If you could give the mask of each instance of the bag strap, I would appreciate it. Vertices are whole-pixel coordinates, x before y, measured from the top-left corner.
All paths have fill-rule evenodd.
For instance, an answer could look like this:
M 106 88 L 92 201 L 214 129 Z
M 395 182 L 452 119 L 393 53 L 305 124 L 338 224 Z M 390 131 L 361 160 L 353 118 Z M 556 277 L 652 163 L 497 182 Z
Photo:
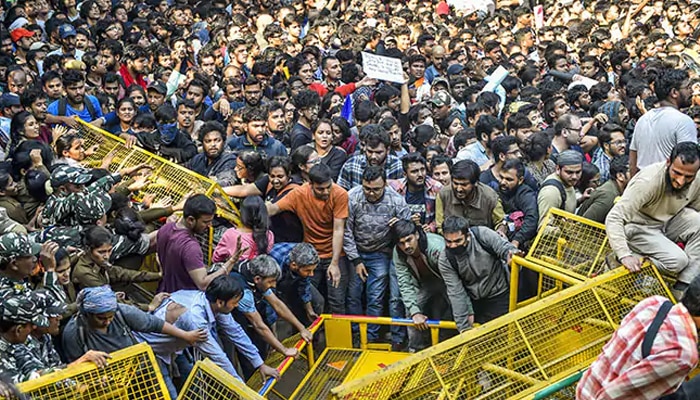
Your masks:
M 665 301 L 658 310 L 656 315 L 654 319 L 648 329 L 645 335 L 642 345 L 642 357 L 645 358 L 649 356 L 655 339 L 661 326 L 663 323 L 668 313 L 674 305 L 669 301 Z
M 96 118 L 97 113 L 95 108 L 92 102 L 88 96 L 86 95 L 84 99 L 84 105 L 88 111 L 89 114 L 92 120 L 95 120 Z
M 84 105 L 88 111 L 89 114 L 93 120 L 96 119 L 97 112 L 93 104 L 90 99 L 86 96 L 84 99 Z M 67 101 L 65 97 L 59 98 L 57 114 L 60 116 L 65 116 L 67 112 Z
M 58 108 L 57 112 L 59 116 L 65 116 L 67 111 L 67 101 L 65 97 L 61 97 L 58 102 Z
M 565 210 L 567 197 L 565 188 L 561 182 L 555 179 L 550 179 L 543 182 L 540 188 L 540 190 L 545 187 L 548 186 L 553 186 L 557 188 L 559 190 L 561 198 L 560 209 Z
M 131 340 L 133 344 L 137 344 L 138 342 L 133 334 L 133 333 L 130 327 L 127 323 L 124 317 L 119 308 L 118 306 L 117 309 L 115 313 L 115 320 L 121 325 L 124 332 Z

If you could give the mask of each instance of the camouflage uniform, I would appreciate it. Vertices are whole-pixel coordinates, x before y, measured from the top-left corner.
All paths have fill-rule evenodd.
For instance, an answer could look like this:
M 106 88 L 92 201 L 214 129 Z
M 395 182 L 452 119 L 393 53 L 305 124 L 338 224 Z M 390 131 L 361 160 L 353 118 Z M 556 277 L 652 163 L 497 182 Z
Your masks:
M 104 205 L 107 201 L 111 201 L 108 192 L 114 185 L 121 180 L 121 176 L 117 174 L 108 174 L 90 185 L 84 191 L 77 193 L 72 193 L 65 196 L 60 196 L 54 192 L 47 200 L 45 207 L 42 212 L 42 226 L 49 227 L 55 225 L 74 226 L 81 225 L 75 214 L 76 207 L 93 207 L 101 202 L 106 210 L 110 207 Z M 91 180 L 92 176 L 82 169 L 65 165 L 61 165 L 55 169 L 51 175 L 51 185 L 56 188 L 68 183 L 79 184 L 85 184 Z
M 38 256 L 40 251 L 40 246 L 31 240 L 28 235 L 13 233 L 8 233 L 0 236 L 0 263 L 6 262 L 13 258 L 28 256 Z M 8 291 L 16 295 L 26 295 L 31 294 L 32 288 L 28 281 L 16 281 L 4 275 L 0 275 L 0 291 L 2 291 L 7 295 Z M 66 294 L 58 281 L 58 277 L 54 271 L 45 271 L 41 284 L 44 288 L 52 293 L 57 300 L 65 302 Z
M 40 251 L 40 246 L 30 240 L 26 234 L 15 233 L 15 232 L 3 234 L 0 238 L 0 264 L 8 262 L 17 257 L 32 256 L 38 256 Z M 28 282 L 24 281 L 16 281 L 4 275 L 0 275 L 0 290 L 5 289 L 13 289 L 16 294 L 31 292 L 31 288 Z M 56 279 L 54 273 L 49 274 L 47 283 L 50 284 Z
M 0 377 L 12 382 L 17 383 L 38 377 L 43 366 L 31 354 L 26 345 L 10 343 L 6 338 L 0 335 Z M 18 324 L 25 324 L 30 323 L 37 326 L 44 327 L 49 327 L 49 321 L 43 314 L 39 312 L 39 308 L 31 296 L 11 296 L 4 299 L 0 305 L 0 321 Z
M 72 247 L 79 248 L 82 244 L 82 233 L 84 230 L 83 226 L 51 226 L 40 231 L 36 231 L 28 234 L 30 239 L 37 243 L 43 243 L 49 241 L 57 242 L 61 247 Z
M 51 334 L 36 335 L 34 331 L 28 338 L 26 345 L 30 355 L 34 358 L 36 362 L 41 364 L 44 371 L 54 368 L 60 368 L 63 364 L 58 353 L 55 348 Z M 56 300 L 51 294 L 43 290 L 37 290 L 32 294 L 32 298 L 38 305 L 42 314 L 47 318 L 59 318 L 66 312 L 67 308 L 66 304 Z
M 120 259 L 129 255 L 135 254 L 138 255 L 146 255 L 150 247 L 150 239 L 148 234 L 142 233 L 138 241 L 134 241 L 124 235 L 114 234 L 112 242 L 113 246 L 110 258 L 110 262 L 116 262 Z
M 25 226 L 10 218 L 5 208 L 0 207 L 0 234 L 3 234 L 11 232 L 20 233 L 27 233 Z

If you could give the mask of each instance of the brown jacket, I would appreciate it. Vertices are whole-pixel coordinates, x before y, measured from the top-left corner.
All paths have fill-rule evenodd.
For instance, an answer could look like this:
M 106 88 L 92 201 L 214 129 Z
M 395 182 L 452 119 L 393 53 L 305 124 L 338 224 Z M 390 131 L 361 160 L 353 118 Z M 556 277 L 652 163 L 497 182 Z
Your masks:
M 458 199 L 454 196 L 451 184 L 444 186 L 441 190 L 436 200 L 436 222 L 440 233 L 443 221 L 446 217 L 455 215 L 464 217 L 468 220 L 471 226 L 485 226 L 494 229 L 503 221 L 504 215 L 504 211 L 498 194 L 492 189 L 481 182 L 477 182 L 474 186 L 474 195 L 470 201 L 464 202 Z

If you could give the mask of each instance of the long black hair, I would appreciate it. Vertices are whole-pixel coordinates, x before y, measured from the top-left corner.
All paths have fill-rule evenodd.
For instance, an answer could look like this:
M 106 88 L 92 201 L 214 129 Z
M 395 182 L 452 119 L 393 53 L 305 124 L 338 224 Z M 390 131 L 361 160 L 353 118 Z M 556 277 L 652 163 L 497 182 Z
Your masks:
M 257 254 L 267 254 L 268 242 L 267 234 L 269 227 L 269 220 L 267 210 L 264 202 L 260 196 L 249 196 L 244 199 L 240 209 L 241 221 L 244 226 L 252 229 L 253 238 L 257 248 Z

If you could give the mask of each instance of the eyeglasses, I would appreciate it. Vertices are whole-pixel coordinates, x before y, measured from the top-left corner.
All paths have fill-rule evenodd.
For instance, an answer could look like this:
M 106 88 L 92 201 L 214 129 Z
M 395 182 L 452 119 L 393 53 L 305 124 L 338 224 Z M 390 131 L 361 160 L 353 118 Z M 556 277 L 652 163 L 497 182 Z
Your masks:
M 319 164 L 322 161 L 320 160 L 322 159 L 318 158 L 313 160 L 308 160 L 306 164 L 313 165 Z
M 626 141 L 624 140 L 617 140 L 619 141 L 614 141 L 610 142 L 611 145 L 618 146 L 626 145 Z

